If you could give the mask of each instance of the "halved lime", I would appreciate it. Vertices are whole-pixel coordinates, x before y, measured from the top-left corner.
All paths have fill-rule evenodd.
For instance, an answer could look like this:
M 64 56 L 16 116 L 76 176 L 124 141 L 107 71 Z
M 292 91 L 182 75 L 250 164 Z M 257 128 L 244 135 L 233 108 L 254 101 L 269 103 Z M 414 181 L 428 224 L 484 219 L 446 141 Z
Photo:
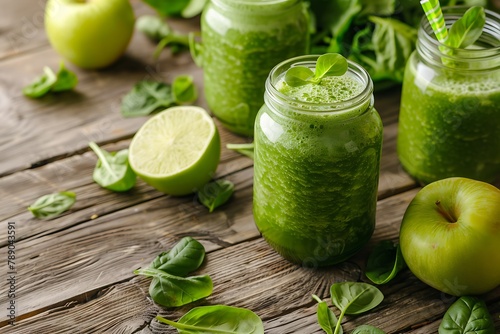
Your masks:
M 150 118 L 136 133 L 129 147 L 129 162 L 133 170 L 147 183 L 162 192 L 173 195 L 185 195 L 197 191 L 212 178 L 220 159 L 220 138 L 216 127 L 212 119 L 204 109 L 196 106 L 179 106 L 169 108 Z

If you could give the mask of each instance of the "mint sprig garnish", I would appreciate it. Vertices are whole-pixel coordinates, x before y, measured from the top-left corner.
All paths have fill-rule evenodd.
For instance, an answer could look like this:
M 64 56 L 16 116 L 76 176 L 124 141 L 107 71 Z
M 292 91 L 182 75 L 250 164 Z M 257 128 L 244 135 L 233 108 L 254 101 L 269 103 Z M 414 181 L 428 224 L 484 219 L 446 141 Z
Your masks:
M 461 18 L 454 22 L 449 31 L 448 37 L 445 42 L 446 45 L 455 48 L 465 48 L 470 45 L 474 44 L 481 35 L 485 24 L 485 12 L 483 7 L 475 6 L 468 9 Z
M 291 67 L 285 74 L 285 82 L 289 85 L 293 87 L 301 86 L 310 83 L 315 84 L 319 84 L 322 79 L 326 76 L 342 76 L 347 72 L 348 66 L 347 60 L 341 55 L 337 53 L 330 53 L 319 56 L 316 64 L 315 73 L 309 68 L 302 66 Z

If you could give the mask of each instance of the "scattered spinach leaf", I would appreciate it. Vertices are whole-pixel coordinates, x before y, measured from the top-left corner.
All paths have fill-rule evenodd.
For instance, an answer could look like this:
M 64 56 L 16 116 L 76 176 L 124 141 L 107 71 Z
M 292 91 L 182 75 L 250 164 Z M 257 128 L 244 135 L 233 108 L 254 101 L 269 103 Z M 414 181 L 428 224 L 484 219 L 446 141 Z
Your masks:
M 121 110 L 123 117 L 130 117 L 145 116 L 170 106 L 174 103 L 171 86 L 164 83 L 145 80 L 137 83 L 129 93 L 122 99 Z
M 334 313 L 329 309 L 328 305 L 317 296 L 313 295 L 312 297 L 318 302 L 317 314 L 318 322 L 321 328 L 328 334 L 333 334 L 338 321 Z M 343 334 L 342 326 L 337 334 Z
M 373 326 L 367 325 L 361 325 L 353 330 L 351 333 L 352 334 L 386 334 L 385 332 Z
M 63 62 L 61 62 L 60 67 L 57 74 L 57 78 L 56 81 L 51 88 L 51 91 L 56 92 L 64 91 L 73 89 L 77 85 L 78 81 L 78 79 L 75 73 L 71 71 L 66 68 Z
M 479 298 L 468 296 L 463 296 L 452 304 L 445 314 L 439 328 L 439 334 L 462 334 L 471 333 L 494 334 L 495 332 L 493 321 L 485 303 Z
M 153 8 L 160 14 L 164 16 L 174 16 L 188 18 L 193 17 L 200 14 L 207 0 L 167 0 L 169 1 L 161 0 L 142 0 Z
M 468 9 L 461 18 L 454 22 L 449 30 L 448 38 L 446 39 L 445 44 L 454 48 L 464 48 L 475 43 L 477 39 L 481 36 L 485 21 L 485 12 L 483 7 L 474 6 Z
M 300 66 L 289 68 L 285 74 L 285 82 L 290 86 L 295 87 L 304 85 L 309 83 L 318 84 L 324 76 L 341 76 L 346 73 L 348 66 L 347 60 L 342 55 L 335 53 L 327 53 L 318 57 L 316 64 L 315 72 L 306 67 Z
M 406 264 L 402 255 L 399 244 L 395 245 L 391 240 L 385 240 L 377 244 L 377 245 L 368 257 L 367 265 L 365 274 L 374 284 L 385 284 L 394 278 L 398 272 L 406 267 Z
M 206 184 L 203 189 L 198 192 L 198 197 L 201 203 L 209 209 L 209 212 L 213 212 L 214 209 L 222 205 L 228 201 L 234 191 L 234 184 L 227 180 L 217 180 Z
M 330 289 L 332 302 L 341 312 L 334 333 L 337 334 L 341 333 L 341 323 L 345 314 L 356 315 L 371 310 L 381 303 L 384 298 L 382 292 L 375 287 L 366 283 L 354 282 L 343 282 L 333 284 Z
M 36 78 L 33 82 L 23 88 L 23 95 L 33 98 L 38 98 L 43 96 L 49 92 L 51 88 L 57 80 L 57 78 L 53 71 L 48 67 L 46 66 L 43 68 L 44 74 Z
M 174 78 L 174 88 L 170 85 L 165 83 L 146 80 L 140 81 L 136 83 L 130 92 L 123 97 L 121 105 L 121 112 L 124 117 L 132 117 L 145 116 L 182 102 L 193 102 L 197 97 L 197 91 L 193 81 L 189 76 L 182 75 Z M 173 88 L 177 91 L 175 94 Z
M 150 15 L 143 15 L 138 18 L 136 22 L 136 29 L 144 34 L 153 41 L 158 42 L 162 39 L 171 34 L 172 30 L 164 20 L 158 16 Z
M 228 144 L 227 143 L 226 148 L 233 150 L 239 153 L 247 156 L 252 159 L 254 159 L 254 143 L 246 143 L 244 144 Z
M 170 274 L 173 275 L 184 277 L 199 268 L 203 261 L 205 256 L 205 250 L 202 244 L 190 237 L 184 237 L 171 249 L 167 252 L 163 252 L 156 257 L 150 265 L 150 268 L 161 270 Z
M 176 322 L 158 316 L 155 318 L 159 321 L 177 328 L 178 332 L 182 334 L 217 333 L 250 334 L 263 334 L 264 330 L 262 320 L 254 313 L 248 309 L 219 305 L 205 306 L 193 308 Z
M 180 75 L 175 78 L 172 84 L 172 88 L 174 99 L 176 104 L 190 103 L 196 101 L 198 95 L 196 87 L 193 81 L 193 77 L 188 75 Z
M 23 95 L 33 98 L 39 98 L 50 92 L 58 92 L 73 89 L 77 85 L 78 81 L 77 77 L 75 73 L 66 69 L 63 62 L 61 62 L 60 67 L 56 75 L 50 68 L 46 66 L 43 68 L 44 74 L 36 78 L 32 83 L 28 85 L 23 88 Z
M 110 153 L 101 148 L 95 142 L 90 142 L 89 146 L 97 156 L 98 160 L 94 169 L 93 176 L 94 181 L 102 187 L 117 192 L 122 192 L 130 190 L 136 184 L 136 175 L 130 166 L 128 160 L 128 149 Z
M 211 295 L 213 288 L 213 284 L 211 278 L 207 275 L 187 277 L 186 278 L 172 275 L 161 270 L 150 268 L 135 270 L 134 273 L 138 275 L 148 276 L 153 278 L 149 288 L 149 293 L 153 300 L 158 304 L 167 307 L 176 307 L 188 304 Z
M 76 201 L 76 194 L 73 192 L 61 192 L 45 195 L 37 199 L 28 209 L 36 218 L 43 219 L 47 219 L 55 217 L 69 209 Z

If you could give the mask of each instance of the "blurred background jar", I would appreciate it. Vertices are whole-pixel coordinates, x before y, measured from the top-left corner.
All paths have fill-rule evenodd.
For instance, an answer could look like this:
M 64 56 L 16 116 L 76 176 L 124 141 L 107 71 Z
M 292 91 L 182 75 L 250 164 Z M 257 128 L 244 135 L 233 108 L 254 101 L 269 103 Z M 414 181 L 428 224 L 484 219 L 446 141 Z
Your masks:
M 486 22 L 481 36 L 475 44 L 464 49 L 450 48 L 437 41 L 428 20 L 424 17 L 419 28 L 416 50 L 409 59 L 405 72 L 402 93 L 397 144 L 399 158 L 405 170 L 412 176 L 423 184 L 449 177 L 460 176 L 490 182 L 500 177 L 500 15 L 486 9 Z M 463 7 L 442 8 L 448 28 L 463 15 L 467 8 Z
M 263 103 L 264 87 L 268 73 L 279 62 L 294 56 L 307 54 L 309 45 L 309 24 L 307 12 L 301 0 L 211 0 L 202 13 L 201 26 L 203 48 L 202 55 L 205 96 L 210 109 L 226 128 L 238 134 L 248 136 L 253 136 L 255 116 Z
M 376 209 L 383 127 L 380 117 L 374 107 L 373 84 L 366 70 L 357 64 L 349 61 L 348 70 L 343 76 L 323 78 L 321 84 L 308 84 L 294 89 L 282 82 L 287 70 L 294 66 L 304 66 L 314 71 L 318 57 L 312 55 L 293 58 L 277 65 L 270 73 L 266 83 L 265 103 L 257 115 L 255 133 L 253 214 L 256 225 L 264 238 L 277 252 L 290 261 L 309 267 L 325 266 L 341 262 L 353 255 L 367 243 L 375 228 Z

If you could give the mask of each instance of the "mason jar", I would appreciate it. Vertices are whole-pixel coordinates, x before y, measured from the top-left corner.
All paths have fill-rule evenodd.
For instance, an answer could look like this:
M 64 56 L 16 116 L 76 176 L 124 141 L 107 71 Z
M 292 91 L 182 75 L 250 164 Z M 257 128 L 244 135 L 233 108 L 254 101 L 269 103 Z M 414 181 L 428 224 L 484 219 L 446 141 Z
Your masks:
M 398 155 L 403 168 L 423 185 L 448 177 L 464 177 L 491 182 L 500 176 L 500 15 L 486 9 L 486 22 L 481 36 L 475 44 L 464 49 L 450 48 L 437 41 L 427 19 L 423 17 L 418 33 L 416 49 L 409 59 L 405 72 L 402 93 L 397 144 Z M 467 8 L 461 7 L 442 8 L 448 28 L 463 15 Z
M 354 254 L 367 243 L 374 231 L 383 127 L 378 113 L 374 108 L 373 85 L 368 73 L 360 66 L 349 61 L 347 73 L 340 77 L 332 77 L 326 83 L 324 78 L 319 86 L 306 85 L 292 92 L 283 81 L 284 73 L 293 66 L 306 66 L 314 70 L 318 56 L 303 56 L 281 62 L 271 71 L 265 85 L 265 103 L 258 113 L 255 124 L 255 139 L 253 212 L 256 225 L 267 242 L 286 259 L 310 267 L 325 266 L 341 262 Z M 323 85 L 326 91 L 315 91 Z
M 255 116 L 263 103 L 264 85 L 269 71 L 282 60 L 307 53 L 309 41 L 308 21 L 307 12 L 301 0 L 211 0 L 202 13 L 201 26 L 203 49 L 202 55 L 205 97 L 210 109 L 226 128 L 235 133 L 248 136 L 253 136 Z

